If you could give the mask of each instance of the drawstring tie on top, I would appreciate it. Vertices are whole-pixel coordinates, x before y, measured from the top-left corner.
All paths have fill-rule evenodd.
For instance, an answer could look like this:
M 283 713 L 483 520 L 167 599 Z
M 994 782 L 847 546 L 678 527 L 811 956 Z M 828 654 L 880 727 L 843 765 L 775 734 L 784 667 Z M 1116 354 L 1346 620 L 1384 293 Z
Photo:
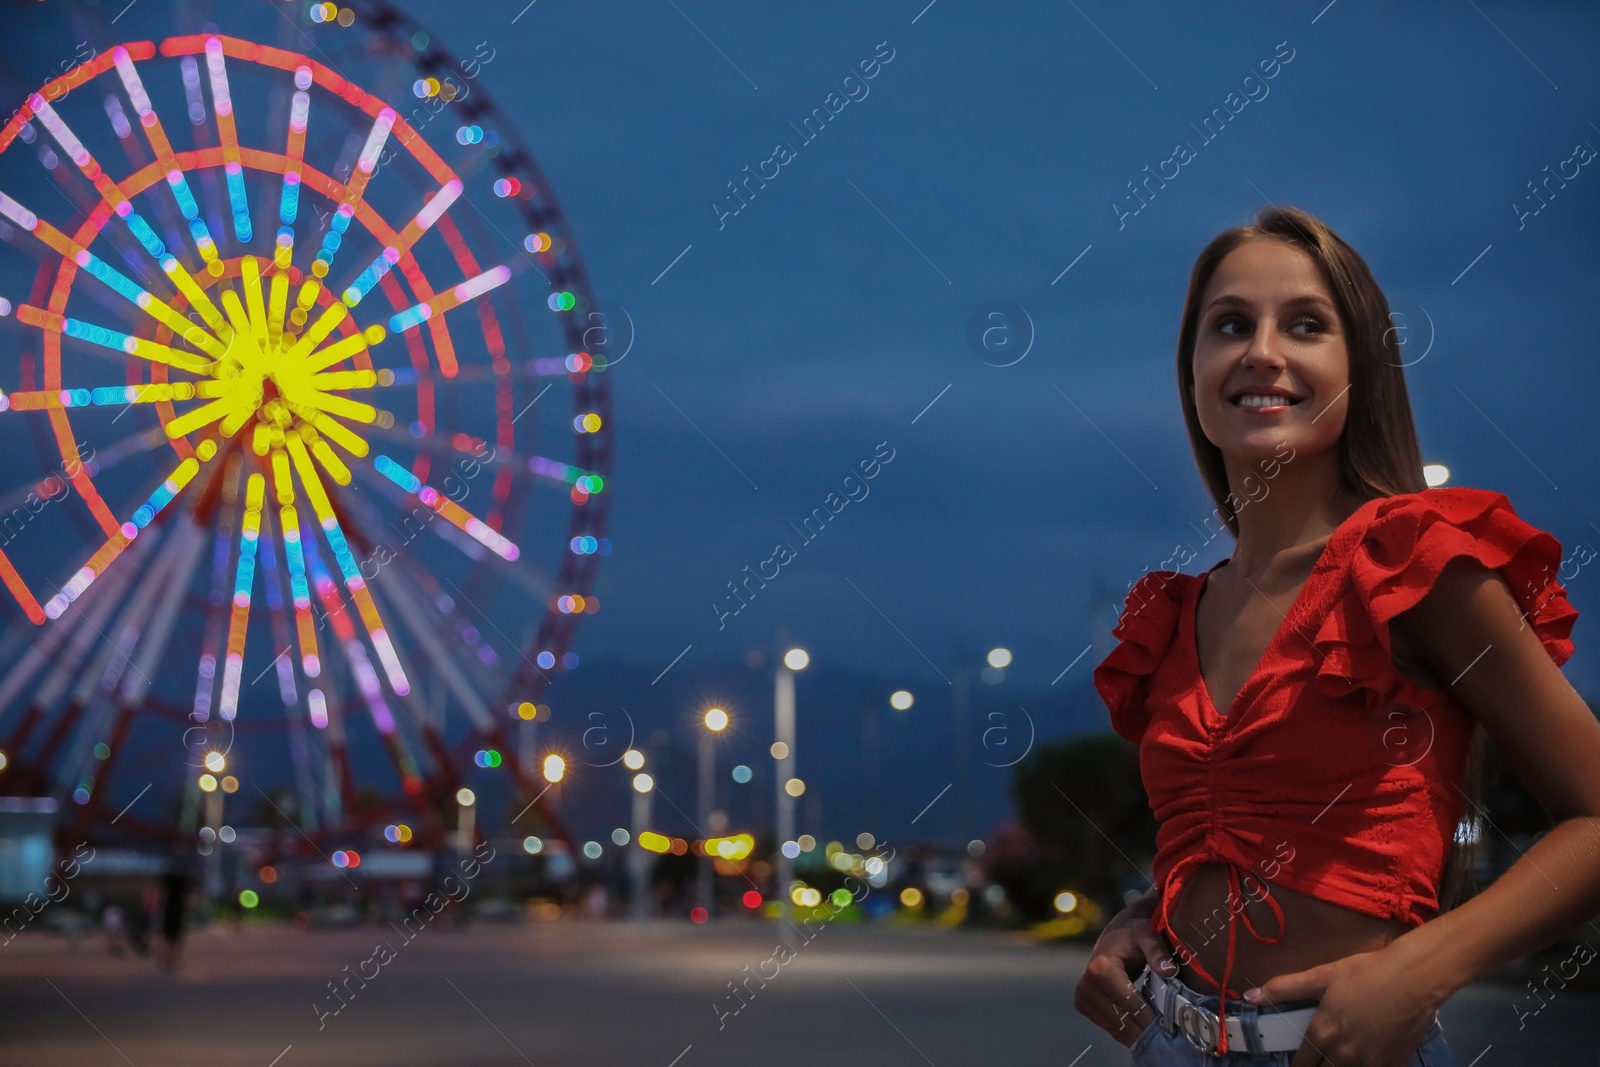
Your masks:
M 1161 898 L 1159 917 L 1160 926 L 1184 956 L 1196 973 L 1219 988 L 1218 1022 L 1219 1032 L 1217 1052 L 1227 1054 L 1226 1002 L 1231 994 L 1227 985 L 1234 965 L 1236 940 L 1234 918 L 1241 918 L 1252 936 L 1262 944 L 1278 944 L 1284 933 L 1284 917 L 1281 907 L 1268 891 L 1262 898 L 1277 917 L 1278 933 L 1269 938 L 1256 929 L 1243 902 L 1235 912 L 1232 904 L 1235 899 L 1243 900 L 1238 864 L 1224 858 L 1196 852 L 1182 858 L 1169 873 Z M 1221 981 L 1212 976 L 1199 964 L 1195 954 L 1181 942 L 1173 931 L 1169 919 L 1169 907 L 1181 889 L 1184 874 L 1196 864 L 1221 862 L 1227 867 L 1229 887 L 1228 908 L 1228 938 L 1224 969 Z

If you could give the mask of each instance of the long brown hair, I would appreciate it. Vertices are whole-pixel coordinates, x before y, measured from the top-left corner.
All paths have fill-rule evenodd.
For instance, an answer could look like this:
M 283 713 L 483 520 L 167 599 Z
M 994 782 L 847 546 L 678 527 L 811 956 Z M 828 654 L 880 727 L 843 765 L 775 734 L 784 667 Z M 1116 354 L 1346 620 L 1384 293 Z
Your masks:
M 1193 452 L 1209 493 L 1229 531 L 1238 538 L 1238 523 L 1221 450 L 1204 435 L 1194 396 L 1194 351 L 1199 325 L 1201 300 L 1217 267 L 1227 255 L 1250 241 L 1281 240 L 1309 255 L 1331 293 L 1347 343 L 1350 382 L 1345 428 L 1336 445 L 1340 478 L 1344 488 L 1361 500 L 1422 491 L 1427 485 L 1403 371 L 1403 362 L 1387 299 L 1361 256 L 1320 219 L 1296 207 L 1276 205 L 1258 210 L 1253 224 L 1233 227 L 1216 236 L 1203 249 L 1192 268 L 1182 318 L 1176 359 L 1180 398 Z M 1442 911 L 1464 900 L 1465 883 L 1476 835 L 1466 840 L 1453 840 L 1439 895 Z M 1468 801 L 1463 815 L 1475 826 L 1481 796 L 1485 738 L 1483 726 L 1474 724 L 1463 790 Z

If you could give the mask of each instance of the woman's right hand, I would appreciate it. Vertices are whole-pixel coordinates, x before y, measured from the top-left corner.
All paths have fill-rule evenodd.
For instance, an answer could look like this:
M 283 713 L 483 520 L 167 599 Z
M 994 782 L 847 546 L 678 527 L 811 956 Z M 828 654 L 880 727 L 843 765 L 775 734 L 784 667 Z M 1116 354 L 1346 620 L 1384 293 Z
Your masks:
M 1120 912 L 1105 928 L 1092 949 L 1090 958 L 1075 990 L 1075 1009 L 1125 1046 L 1131 1046 L 1147 1026 L 1156 1019 L 1156 1012 L 1131 984 L 1147 964 L 1162 978 L 1176 978 L 1177 968 L 1165 940 L 1150 932 L 1150 920 L 1155 904 L 1153 889 Z

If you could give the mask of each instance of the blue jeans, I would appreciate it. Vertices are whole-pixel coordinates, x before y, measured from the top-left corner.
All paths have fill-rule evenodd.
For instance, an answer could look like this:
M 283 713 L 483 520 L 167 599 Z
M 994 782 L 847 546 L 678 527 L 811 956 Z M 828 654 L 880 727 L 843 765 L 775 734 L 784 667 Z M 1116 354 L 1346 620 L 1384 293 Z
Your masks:
M 1132 1067 L 1287 1067 L 1295 1051 L 1281 1051 L 1254 1058 L 1244 1047 L 1232 1047 L 1226 1055 L 1207 1054 L 1197 1049 L 1183 1032 L 1161 1017 L 1146 1027 L 1130 1048 Z M 1441 1024 L 1436 1018 L 1407 1067 L 1458 1067 L 1444 1038 Z M 1231 996 L 1227 1001 L 1227 1013 L 1230 1018 L 1237 1018 L 1248 1028 L 1258 1015 L 1308 1006 L 1306 1001 L 1283 1002 L 1274 1007 L 1259 1007 Z M 1216 994 L 1202 995 L 1174 978 L 1164 981 L 1193 1002 L 1213 1012 L 1219 1010 L 1220 998 Z M 1145 1000 L 1156 1010 L 1146 989 Z

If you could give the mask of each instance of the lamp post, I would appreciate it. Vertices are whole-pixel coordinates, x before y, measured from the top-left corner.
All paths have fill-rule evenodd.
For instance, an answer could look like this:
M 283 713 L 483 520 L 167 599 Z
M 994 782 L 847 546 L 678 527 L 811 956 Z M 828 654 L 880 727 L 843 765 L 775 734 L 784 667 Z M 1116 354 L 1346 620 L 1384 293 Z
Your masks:
M 204 759 L 205 772 L 200 776 L 198 784 L 204 795 L 204 826 L 210 833 L 209 849 L 205 854 L 206 858 L 202 889 L 202 899 L 209 903 L 220 895 L 222 881 L 221 874 L 221 847 L 220 830 L 223 825 L 223 803 L 224 795 L 219 778 L 226 768 L 226 758 L 222 753 L 214 750 L 207 753 Z
M 463 854 L 471 849 L 475 822 L 475 794 L 470 788 L 462 787 L 457 790 L 455 796 L 458 806 L 458 822 L 456 840 L 456 849 Z
M 955 837 L 964 843 L 966 824 L 967 778 L 967 753 L 965 749 L 968 739 L 968 681 L 967 672 L 969 661 L 964 648 L 953 655 L 951 686 L 953 780 L 956 793 L 954 818 L 956 822 Z
M 702 834 L 709 834 L 714 783 L 714 737 L 728 726 L 729 717 L 722 708 L 711 708 L 706 711 L 703 718 L 704 731 L 699 740 L 699 777 L 698 802 L 699 824 Z M 709 918 L 713 908 L 713 888 L 711 859 L 703 847 L 697 866 L 697 902 Z
M 793 906 L 790 897 L 790 884 L 793 879 L 793 859 L 788 848 L 795 836 L 795 800 L 798 793 L 789 786 L 794 781 L 795 751 L 795 697 L 794 674 L 808 665 L 810 655 L 803 649 L 791 648 L 784 655 L 775 675 L 775 740 L 771 752 L 777 764 L 777 785 L 776 804 L 778 845 L 776 894 L 786 943 L 792 926 Z
M 538 705 L 528 701 L 520 701 L 515 709 L 519 720 L 517 733 L 518 747 L 518 763 L 521 773 L 528 774 L 538 762 L 537 749 Z
M 881 829 L 876 823 L 879 802 L 878 779 L 880 775 L 879 741 L 880 729 L 880 708 L 874 703 L 869 705 L 863 720 L 863 737 L 865 772 L 867 776 L 866 787 L 868 821 L 875 832 Z M 904 712 L 913 705 L 913 696 L 908 690 L 898 690 L 889 695 L 888 704 L 894 711 Z
M 969 668 L 976 665 L 963 650 L 953 655 L 952 672 L 952 715 L 954 782 L 957 795 L 956 814 L 956 843 L 963 848 L 967 845 L 970 820 L 970 798 L 968 785 L 970 754 L 968 750 L 969 686 Z M 1002 647 L 990 649 L 984 659 L 984 680 L 993 683 L 998 682 L 1012 661 L 1012 652 Z
M 639 844 L 641 834 L 648 828 L 654 784 L 652 776 L 642 771 L 646 760 L 642 752 L 631 749 L 624 753 L 623 762 L 628 770 L 636 772 L 631 780 L 633 790 L 632 807 L 631 843 L 633 847 L 628 862 L 631 896 L 631 916 L 636 921 L 642 921 L 649 917 L 649 883 L 652 855 Z

